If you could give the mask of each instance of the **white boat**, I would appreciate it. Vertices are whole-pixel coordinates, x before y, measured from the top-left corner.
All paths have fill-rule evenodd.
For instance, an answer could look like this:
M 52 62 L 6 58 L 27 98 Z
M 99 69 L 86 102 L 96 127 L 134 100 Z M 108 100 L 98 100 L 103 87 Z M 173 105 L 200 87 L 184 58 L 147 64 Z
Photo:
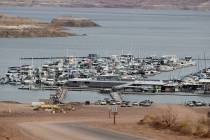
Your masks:
M 31 79 L 25 79 L 24 81 L 23 79 L 23 84 L 27 85 L 31 85 L 31 84 L 35 83 L 35 81 Z
M 44 80 L 42 79 L 41 81 L 44 85 L 53 86 L 55 83 L 54 79 L 48 79 Z
M 166 72 L 174 70 L 175 69 L 171 66 L 165 65 L 161 65 L 160 64 L 159 69 L 161 72 Z

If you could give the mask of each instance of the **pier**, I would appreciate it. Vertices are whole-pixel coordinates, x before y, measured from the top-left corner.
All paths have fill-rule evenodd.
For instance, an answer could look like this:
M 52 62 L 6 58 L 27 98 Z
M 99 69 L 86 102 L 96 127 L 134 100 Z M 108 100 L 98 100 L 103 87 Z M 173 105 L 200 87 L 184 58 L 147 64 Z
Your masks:
M 64 99 L 65 98 L 67 93 L 67 89 L 60 87 L 56 90 L 56 93 L 51 95 L 50 96 L 50 100 L 53 104 L 56 103 L 61 103 Z
M 52 60 L 65 59 L 76 58 L 83 59 L 88 57 L 82 56 L 68 56 L 70 57 L 64 56 L 59 56 L 55 57 L 51 56 L 52 57 L 48 56 L 50 57 L 21 57 L 20 60 Z M 107 57 L 100 57 L 103 58 L 109 58 Z
M 20 60 L 34 60 L 32 59 L 37 60 L 47 60 L 50 59 L 48 60 L 55 59 L 53 60 L 60 59 L 65 59 L 74 58 L 78 58 L 83 59 L 88 57 L 85 56 L 51 56 L 47 57 L 21 57 Z M 197 60 L 210 61 L 210 58 L 192 58 L 193 61 Z M 148 59 L 150 58 L 138 57 L 136 58 L 141 59 Z M 105 58 L 106 59 L 110 57 L 107 56 L 103 56 L 99 58 Z

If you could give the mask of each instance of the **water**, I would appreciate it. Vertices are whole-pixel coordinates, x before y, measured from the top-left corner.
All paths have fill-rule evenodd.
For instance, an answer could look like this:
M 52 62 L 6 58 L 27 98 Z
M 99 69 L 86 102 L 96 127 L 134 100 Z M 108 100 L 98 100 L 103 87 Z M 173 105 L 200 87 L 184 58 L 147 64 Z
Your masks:
M 0 12 L 21 16 L 34 18 L 46 21 L 50 21 L 54 17 L 66 15 L 70 15 L 82 17 L 87 17 L 92 19 L 103 27 L 89 28 L 72 28 L 71 31 L 80 34 L 86 34 L 89 36 L 79 36 L 60 38 L 30 38 L 8 39 L 0 39 L 0 74 L 6 73 L 7 67 L 21 64 L 32 63 L 29 61 L 20 61 L 19 57 L 31 57 L 54 56 L 63 56 L 72 55 L 85 56 L 89 53 L 97 53 L 101 55 L 108 55 L 126 53 L 131 53 L 137 56 L 143 57 L 148 55 L 157 54 L 155 55 L 174 54 L 180 57 L 188 56 L 192 56 L 195 58 L 202 58 L 205 51 L 206 58 L 210 58 L 210 12 L 188 11 L 164 11 L 132 9 L 118 9 L 94 8 L 90 9 L 86 8 L 77 8 L 29 7 L 0 7 Z M 1 86 L 0 96 L 0 100 L 17 100 L 23 102 L 29 102 L 37 100 L 40 98 L 48 98 L 50 93 L 49 91 L 26 91 L 18 90 L 14 87 Z M 194 99 L 195 97 L 169 96 L 146 96 L 126 95 L 124 98 L 132 100 L 150 98 L 156 101 L 160 102 L 183 103 L 185 100 Z M 92 101 L 104 97 L 97 93 L 93 92 L 75 92 L 70 93 L 66 100 L 77 101 L 91 100 Z M 197 67 L 181 69 L 174 72 L 163 73 L 153 78 L 155 79 L 162 79 L 179 78 L 184 75 L 197 71 Z M 210 101 L 210 97 L 196 97 L 196 100 L 197 99 Z M 200 61 L 200 68 L 205 66 L 203 62 Z M 44 63 L 45 61 L 33 62 L 36 63 Z M 210 62 L 206 61 L 209 67 Z
M 55 93 L 54 91 L 38 90 L 18 90 L 17 87 L 13 86 L 0 86 L 1 90 L 0 95 L 0 100 L 3 101 L 15 101 L 28 103 L 32 102 L 39 101 L 39 99 L 49 99 L 50 94 L 54 94 Z M 67 96 L 64 101 L 65 102 L 73 101 L 74 102 L 83 102 L 87 101 L 87 100 L 92 102 L 103 99 L 109 97 L 109 95 L 101 94 L 96 93 L 98 92 L 86 91 L 68 91 Z

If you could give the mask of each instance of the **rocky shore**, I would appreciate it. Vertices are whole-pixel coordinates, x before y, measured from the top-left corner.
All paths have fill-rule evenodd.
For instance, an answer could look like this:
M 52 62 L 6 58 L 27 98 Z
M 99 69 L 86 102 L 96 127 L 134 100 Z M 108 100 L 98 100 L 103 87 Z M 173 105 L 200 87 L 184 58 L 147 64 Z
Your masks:
M 61 16 L 63 17 L 58 17 L 53 19 L 51 22 L 52 25 L 56 26 L 60 26 L 73 27 L 93 27 L 100 26 L 91 20 L 87 18 L 81 18 L 69 16 Z
M 31 28 L 29 29 L 25 29 L 21 30 L 17 29 L 5 29 L 0 31 L 0 37 L 5 38 L 10 38 L 27 37 L 64 37 L 73 35 L 73 34 L 65 32 L 58 31 L 57 29 L 47 29 L 41 28 L 35 29 Z

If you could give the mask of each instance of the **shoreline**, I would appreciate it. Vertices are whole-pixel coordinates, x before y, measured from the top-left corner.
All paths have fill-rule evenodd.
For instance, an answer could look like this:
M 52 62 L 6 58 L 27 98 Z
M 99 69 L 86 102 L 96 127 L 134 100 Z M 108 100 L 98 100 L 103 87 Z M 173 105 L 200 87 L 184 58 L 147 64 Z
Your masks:
M 70 7 L 72 6 L 59 6 L 47 5 L 49 6 L 43 5 L 32 5 L 34 6 L 26 5 L 23 6 L 19 5 L 0 5 L 0 7 L 8 8 L 12 7 L 11 8 L 13 7 L 22 8 L 26 7 L 25 8 L 29 7 L 27 8 L 65 8 L 69 9 L 67 8 L 80 9 L 129 9 L 127 10 L 132 9 L 130 10 L 134 9 L 138 10 L 153 11 L 193 11 L 197 12 L 195 11 L 202 12 L 210 12 L 210 9 L 206 10 L 206 9 L 201 10 L 203 9 L 152 9 L 137 7 L 90 7 L 74 6 Z
M 208 12 L 210 11 L 210 7 L 175 7 L 175 5 L 171 5 L 171 7 L 166 5 L 160 5 L 159 7 L 153 6 L 146 7 L 140 6 L 134 6 L 136 5 L 130 6 L 122 6 L 124 5 L 116 6 L 104 6 L 90 5 L 86 6 L 81 4 L 82 5 L 67 5 L 69 4 L 64 5 L 46 4 L 47 5 L 43 4 L 39 5 L 38 4 L 33 5 L 21 4 L 1 4 L 0 2 L 0 7 L 26 7 L 43 8 L 47 7 L 56 8 L 58 7 L 63 8 L 85 8 L 89 9 L 94 8 L 102 9 L 100 8 L 109 9 L 132 9 L 149 10 L 158 10 L 163 11 L 167 10 L 174 11 L 193 11 Z

